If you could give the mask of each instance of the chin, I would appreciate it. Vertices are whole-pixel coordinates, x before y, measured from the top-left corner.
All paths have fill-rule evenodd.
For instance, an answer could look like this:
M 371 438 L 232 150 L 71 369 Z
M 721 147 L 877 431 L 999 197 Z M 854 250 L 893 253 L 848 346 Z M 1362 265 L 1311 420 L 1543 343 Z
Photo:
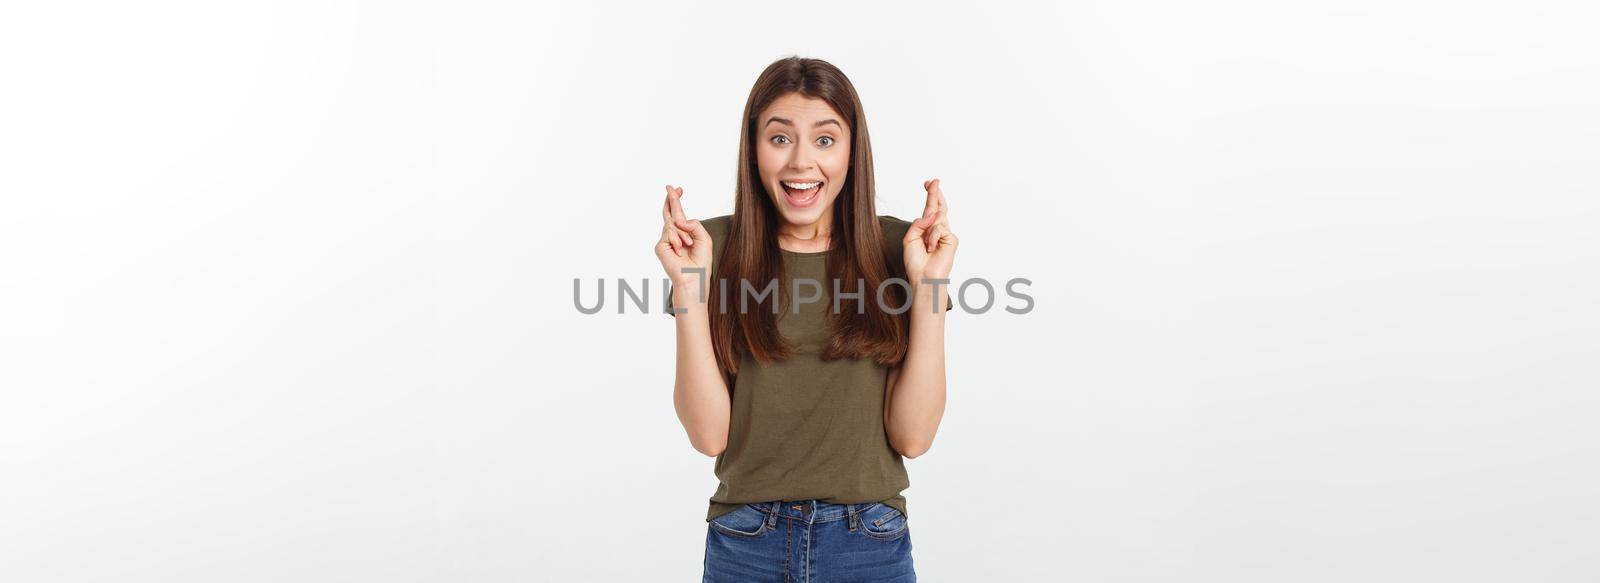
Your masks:
M 776 205 L 779 211 L 779 215 L 784 222 L 795 225 L 808 225 L 813 224 L 820 220 L 833 201 L 827 201 L 820 201 L 816 204 L 806 208 L 792 208 L 783 201 L 776 201 Z
M 816 213 L 816 211 L 806 211 L 803 214 L 802 211 L 787 210 L 783 210 L 778 213 L 784 219 L 784 223 L 795 224 L 795 225 L 816 223 L 816 219 L 822 218 L 822 213 Z

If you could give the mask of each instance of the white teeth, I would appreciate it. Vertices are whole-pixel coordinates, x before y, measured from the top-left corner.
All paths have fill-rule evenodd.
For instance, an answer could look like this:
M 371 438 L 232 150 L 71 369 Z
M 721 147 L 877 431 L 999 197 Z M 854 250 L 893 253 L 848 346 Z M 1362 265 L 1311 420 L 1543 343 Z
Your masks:
M 785 181 L 781 183 L 790 188 L 797 190 L 807 190 L 815 187 L 821 183 L 819 182 L 791 182 Z

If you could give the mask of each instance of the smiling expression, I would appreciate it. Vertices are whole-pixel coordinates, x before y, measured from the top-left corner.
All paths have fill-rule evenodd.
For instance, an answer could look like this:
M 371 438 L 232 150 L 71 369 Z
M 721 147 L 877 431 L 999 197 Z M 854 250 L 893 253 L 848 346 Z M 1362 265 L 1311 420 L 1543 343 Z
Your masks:
M 793 227 L 814 226 L 825 228 L 829 225 L 820 221 L 831 219 L 833 203 L 845 184 L 850 162 L 851 136 L 843 118 L 825 101 L 794 92 L 776 98 L 757 118 L 757 159 L 760 178 L 785 223 Z

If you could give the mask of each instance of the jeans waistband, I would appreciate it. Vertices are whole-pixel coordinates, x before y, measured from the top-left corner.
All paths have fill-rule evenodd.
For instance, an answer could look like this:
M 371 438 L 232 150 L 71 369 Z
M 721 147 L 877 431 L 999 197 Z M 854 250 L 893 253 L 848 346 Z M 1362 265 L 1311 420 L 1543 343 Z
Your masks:
M 815 523 L 847 518 L 881 504 L 880 502 L 873 502 L 849 504 L 836 504 L 813 500 L 787 500 L 756 503 L 749 503 L 748 506 L 769 514 L 769 523 L 780 517 L 806 522 Z

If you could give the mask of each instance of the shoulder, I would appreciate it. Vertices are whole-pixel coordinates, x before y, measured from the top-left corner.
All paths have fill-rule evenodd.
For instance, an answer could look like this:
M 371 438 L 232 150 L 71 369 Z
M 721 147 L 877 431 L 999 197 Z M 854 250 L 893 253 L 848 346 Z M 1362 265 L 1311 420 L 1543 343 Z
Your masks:
M 723 242 L 727 240 L 727 235 L 732 219 L 732 214 L 728 215 L 722 215 L 699 220 L 701 224 L 705 228 L 712 239 L 713 243 L 713 249 L 721 249 Z
M 902 242 L 911 225 L 911 221 L 904 220 L 897 217 L 886 215 L 878 216 L 883 242 L 891 257 L 900 257 L 903 246 Z
M 902 240 L 909 229 L 911 222 L 894 216 L 886 215 L 881 215 L 878 217 L 881 230 L 885 239 L 898 243 Z

